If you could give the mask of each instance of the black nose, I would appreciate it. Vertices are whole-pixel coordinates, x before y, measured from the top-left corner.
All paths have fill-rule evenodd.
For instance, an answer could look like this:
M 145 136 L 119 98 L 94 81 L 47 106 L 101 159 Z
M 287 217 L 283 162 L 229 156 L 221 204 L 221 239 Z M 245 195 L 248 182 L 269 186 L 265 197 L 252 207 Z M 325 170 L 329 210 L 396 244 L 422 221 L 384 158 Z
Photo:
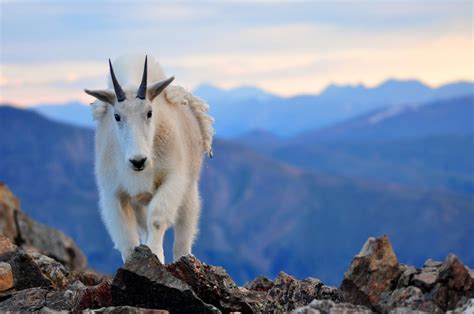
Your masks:
M 147 159 L 146 157 L 140 157 L 135 159 L 130 159 L 128 160 L 132 163 L 134 170 L 143 170 L 144 168 L 145 163 Z

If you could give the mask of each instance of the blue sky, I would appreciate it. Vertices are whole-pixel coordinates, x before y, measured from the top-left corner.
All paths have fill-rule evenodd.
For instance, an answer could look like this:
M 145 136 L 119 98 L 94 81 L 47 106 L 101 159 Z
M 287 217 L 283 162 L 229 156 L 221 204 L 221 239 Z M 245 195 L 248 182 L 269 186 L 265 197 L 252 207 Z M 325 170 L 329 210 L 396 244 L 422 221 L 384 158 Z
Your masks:
M 82 88 L 101 88 L 106 86 L 107 59 L 126 53 L 141 52 L 153 55 L 160 60 L 168 75 L 176 75 L 176 83 L 192 89 L 203 82 L 226 88 L 247 85 L 254 85 L 280 95 L 292 95 L 302 93 L 317 93 L 330 83 L 376 85 L 388 78 L 419 79 L 433 86 L 456 80 L 474 80 L 473 1 L 403 1 L 263 2 L 221 1 L 203 2 L 113 1 L 20 1 L 16 3 L 1 1 L 0 101 L 26 105 L 76 100 L 88 101 L 89 97 L 82 92 Z

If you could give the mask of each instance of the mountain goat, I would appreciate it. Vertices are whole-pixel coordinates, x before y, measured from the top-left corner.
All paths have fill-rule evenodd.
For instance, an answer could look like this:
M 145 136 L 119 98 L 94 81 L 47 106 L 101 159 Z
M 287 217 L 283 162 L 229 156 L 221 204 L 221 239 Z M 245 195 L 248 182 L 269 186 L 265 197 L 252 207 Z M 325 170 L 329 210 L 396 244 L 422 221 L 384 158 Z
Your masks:
M 129 257 L 135 246 L 145 242 L 164 264 L 163 240 L 165 232 L 169 227 L 174 226 L 175 236 L 173 253 L 175 259 L 190 253 L 193 241 L 196 233 L 200 210 L 200 198 L 198 189 L 203 153 L 213 156 L 211 148 L 213 137 L 212 118 L 207 113 L 208 105 L 179 86 L 167 86 L 173 81 L 173 77 L 166 79 L 158 63 L 151 58 L 146 57 L 143 70 L 143 57 L 122 57 L 115 61 L 113 66 L 109 59 L 110 74 L 109 89 L 84 91 L 97 99 L 92 105 L 93 116 L 98 121 L 96 132 L 95 172 L 99 191 L 101 215 L 115 246 L 121 253 L 123 262 Z

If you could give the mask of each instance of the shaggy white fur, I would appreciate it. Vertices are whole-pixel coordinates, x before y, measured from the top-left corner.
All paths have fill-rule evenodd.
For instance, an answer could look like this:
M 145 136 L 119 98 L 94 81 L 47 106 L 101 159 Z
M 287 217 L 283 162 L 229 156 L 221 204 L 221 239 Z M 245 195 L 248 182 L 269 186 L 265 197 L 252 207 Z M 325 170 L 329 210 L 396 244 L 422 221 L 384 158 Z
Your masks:
M 96 158 L 95 162 L 96 178 L 99 189 L 101 215 L 115 246 L 121 253 L 124 261 L 128 258 L 135 246 L 145 242 L 164 263 L 163 240 L 166 229 L 173 226 L 175 230 L 174 259 L 190 253 L 193 241 L 196 234 L 200 210 L 200 200 L 198 188 L 203 152 L 212 157 L 213 118 L 208 115 L 208 105 L 201 99 L 192 95 L 180 86 L 169 86 L 164 89 L 164 93 L 154 94 L 165 78 L 164 73 L 158 63 L 152 58 L 148 57 L 148 94 L 144 100 L 135 97 L 142 77 L 144 56 L 125 56 L 116 60 L 113 65 L 115 74 L 126 95 L 125 101 L 117 102 L 111 81 L 107 90 L 85 91 L 98 98 L 91 106 L 93 116 L 98 122 L 96 132 Z M 144 166 L 138 169 L 134 162 L 145 159 Z

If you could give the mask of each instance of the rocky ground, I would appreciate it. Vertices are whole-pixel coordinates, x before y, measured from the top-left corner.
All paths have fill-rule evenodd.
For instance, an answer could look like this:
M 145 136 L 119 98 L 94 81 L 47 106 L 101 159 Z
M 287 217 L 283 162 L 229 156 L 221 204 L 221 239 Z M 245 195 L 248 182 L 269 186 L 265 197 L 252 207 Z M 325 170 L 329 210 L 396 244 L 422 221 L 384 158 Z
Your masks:
M 5 186 L 0 184 L 0 277 L 0 311 L 34 311 L 44 313 L 62 311 L 92 313 L 212 313 L 226 312 L 259 313 L 289 312 L 300 313 L 361 313 L 382 312 L 403 313 L 413 311 L 434 313 L 450 311 L 474 313 L 474 272 L 454 255 L 450 255 L 442 262 L 429 260 L 419 269 L 399 263 L 387 237 L 369 238 L 359 254 L 355 256 L 339 288 L 324 285 L 320 280 L 313 278 L 299 280 L 283 272 L 273 280 L 261 276 L 241 287 L 237 286 L 223 268 L 206 264 L 191 256 L 186 256 L 171 264 L 163 265 L 147 246 L 140 246 L 135 249 L 130 259 L 111 277 L 101 275 L 87 269 L 85 256 L 71 239 L 60 232 L 34 221 L 21 211 L 18 201 Z

